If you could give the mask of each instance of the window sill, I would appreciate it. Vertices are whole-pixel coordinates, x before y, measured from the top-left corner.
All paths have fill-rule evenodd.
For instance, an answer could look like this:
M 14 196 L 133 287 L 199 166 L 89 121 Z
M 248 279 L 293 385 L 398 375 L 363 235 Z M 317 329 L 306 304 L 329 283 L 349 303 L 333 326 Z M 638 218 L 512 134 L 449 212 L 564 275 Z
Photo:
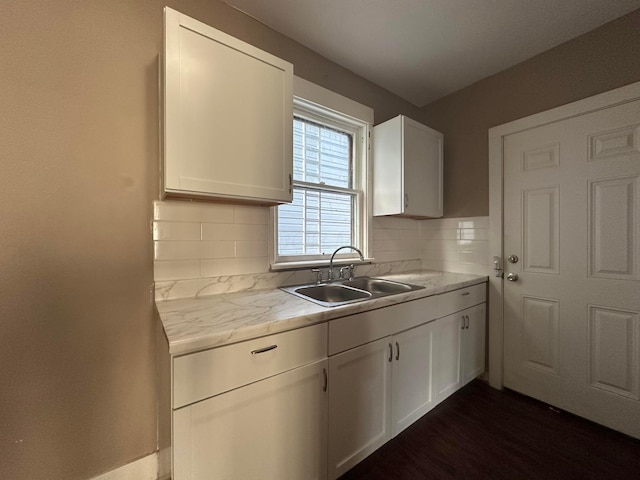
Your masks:
M 298 270 L 312 268 L 328 268 L 329 266 L 330 260 L 313 260 L 309 261 L 290 262 L 272 263 L 270 266 L 270 271 Z M 355 265 L 362 265 L 374 263 L 375 258 L 367 258 L 363 261 L 359 260 L 356 256 L 356 258 L 335 258 L 333 264 L 333 266 L 354 264 Z

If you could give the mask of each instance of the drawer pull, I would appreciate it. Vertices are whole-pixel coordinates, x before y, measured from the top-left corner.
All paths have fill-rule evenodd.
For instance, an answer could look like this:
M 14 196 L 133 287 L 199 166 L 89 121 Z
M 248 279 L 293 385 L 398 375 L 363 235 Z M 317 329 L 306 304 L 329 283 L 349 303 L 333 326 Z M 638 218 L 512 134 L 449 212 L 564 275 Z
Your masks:
M 327 392 L 328 386 L 328 377 L 326 368 L 323 368 L 324 383 L 323 388 L 323 392 Z
M 251 354 L 254 355 L 264 353 L 268 351 L 273 350 L 277 348 L 277 345 L 274 344 L 267 347 L 262 348 L 251 351 Z
M 463 296 L 469 295 L 471 293 L 469 292 L 468 291 L 461 294 Z

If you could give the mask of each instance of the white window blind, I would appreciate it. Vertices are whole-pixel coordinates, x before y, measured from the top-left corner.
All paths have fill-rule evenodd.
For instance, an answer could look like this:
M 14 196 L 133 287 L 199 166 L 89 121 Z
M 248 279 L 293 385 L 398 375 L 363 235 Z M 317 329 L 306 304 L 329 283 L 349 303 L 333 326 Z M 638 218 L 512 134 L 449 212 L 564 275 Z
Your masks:
M 279 257 L 305 257 L 331 254 L 339 246 L 356 244 L 356 220 L 359 191 L 354 188 L 354 133 L 296 116 L 293 123 L 294 156 L 293 203 L 278 207 L 277 222 L 277 253 Z

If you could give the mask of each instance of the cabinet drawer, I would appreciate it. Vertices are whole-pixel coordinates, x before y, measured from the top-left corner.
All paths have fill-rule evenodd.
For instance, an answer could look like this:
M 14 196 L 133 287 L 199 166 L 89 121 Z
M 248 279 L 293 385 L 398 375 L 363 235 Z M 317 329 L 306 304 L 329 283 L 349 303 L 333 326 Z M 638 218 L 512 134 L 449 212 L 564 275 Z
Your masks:
M 471 286 L 446 293 L 438 296 L 438 303 L 439 317 L 442 317 L 484 302 L 486 301 L 486 286 L 485 282 L 480 284 Z
M 327 353 L 327 324 L 320 324 L 313 326 L 260 338 L 178 357 L 173 360 L 173 408 L 177 408 L 221 393 L 308 363 L 325 358 Z
M 365 312 L 333 320 L 329 323 L 329 355 L 333 355 L 364 344 L 414 327 L 428 322 L 437 318 L 437 296 L 432 296 L 395 305 Z

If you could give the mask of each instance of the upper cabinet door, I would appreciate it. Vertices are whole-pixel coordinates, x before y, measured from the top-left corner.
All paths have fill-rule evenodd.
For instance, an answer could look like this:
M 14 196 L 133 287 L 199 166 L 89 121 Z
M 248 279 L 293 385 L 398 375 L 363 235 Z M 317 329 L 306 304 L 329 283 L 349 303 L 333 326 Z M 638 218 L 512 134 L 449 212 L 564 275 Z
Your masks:
M 443 134 L 401 115 L 374 127 L 374 215 L 397 215 L 420 218 L 433 217 L 443 217 Z
M 404 147 L 404 173 L 405 214 L 412 216 L 441 217 L 443 213 L 443 134 L 408 118 L 404 117 L 403 133 Z
M 170 194 L 204 196 L 273 204 L 291 202 L 293 94 L 292 90 L 293 66 L 285 61 L 169 8 L 165 8 L 164 107 L 164 192 Z

